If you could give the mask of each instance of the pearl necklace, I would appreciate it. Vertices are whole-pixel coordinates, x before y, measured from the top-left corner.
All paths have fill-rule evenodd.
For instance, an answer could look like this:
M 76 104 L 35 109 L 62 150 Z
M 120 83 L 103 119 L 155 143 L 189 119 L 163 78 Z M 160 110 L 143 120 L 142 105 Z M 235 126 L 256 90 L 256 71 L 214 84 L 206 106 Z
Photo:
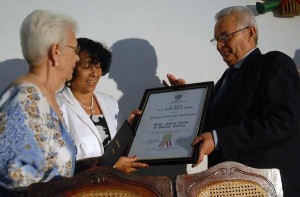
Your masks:
M 81 106 L 86 109 L 89 109 L 91 112 L 92 115 L 94 112 L 93 108 L 94 106 L 94 101 L 93 103 L 94 97 L 92 93 L 91 101 L 91 105 L 92 106 L 88 107 L 84 105 L 80 102 L 78 101 Z

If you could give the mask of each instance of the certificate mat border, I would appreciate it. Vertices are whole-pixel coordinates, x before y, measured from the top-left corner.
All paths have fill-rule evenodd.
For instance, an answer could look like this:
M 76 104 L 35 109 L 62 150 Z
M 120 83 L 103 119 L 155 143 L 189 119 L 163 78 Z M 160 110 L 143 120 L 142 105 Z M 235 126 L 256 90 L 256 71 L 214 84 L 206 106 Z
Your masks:
M 200 88 L 204 88 L 207 90 L 206 93 L 203 106 L 202 111 L 201 119 L 199 120 L 195 137 L 199 135 L 202 131 L 206 115 L 206 112 L 214 84 L 213 80 L 208 82 L 194 83 L 177 86 L 173 86 L 154 88 L 146 89 L 140 104 L 139 108 L 142 112 L 141 116 L 137 116 L 135 122 L 133 126 L 134 130 L 134 134 L 135 136 L 138 129 L 139 124 L 143 117 L 143 113 L 147 105 L 148 100 L 151 94 L 155 94 L 184 90 L 195 89 Z M 197 144 L 197 145 L 193 147 L 193 152 L 191 157 L 184 157 L 174 158 L 160 159 L 162 158 L 154 159 L 147 159 L 139 160 L 139 162 L 148 163 L 146 164 L 153 165 L 160 165 L 181 164 L 185 164 L 194 163 L 197 161 L 199 150 L 199 144 Z M 133 143 L 134 139 L 133 137 L 133 139 L 130 145 L 129 145 L 127 153 L 125 154 L 127 157 L 130 152 L 132 143 Z

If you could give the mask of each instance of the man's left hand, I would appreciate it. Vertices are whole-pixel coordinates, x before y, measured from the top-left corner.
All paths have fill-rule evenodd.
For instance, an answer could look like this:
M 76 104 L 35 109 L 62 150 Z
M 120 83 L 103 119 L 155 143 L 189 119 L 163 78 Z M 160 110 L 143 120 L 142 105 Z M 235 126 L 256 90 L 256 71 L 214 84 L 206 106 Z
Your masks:
M 193 145 L 197 145 L 195 144 L 200 143 L 199 149 L 199 153 L 197 162 L 196 163 L 192 165 L 192 167 L 196 167 L 197 166 L 203 161 L 204 157 L 204 155 L 209 155 L 215 149 L 215 145 L 212 132 L 205 132 L 196 137 L 192 144 Z

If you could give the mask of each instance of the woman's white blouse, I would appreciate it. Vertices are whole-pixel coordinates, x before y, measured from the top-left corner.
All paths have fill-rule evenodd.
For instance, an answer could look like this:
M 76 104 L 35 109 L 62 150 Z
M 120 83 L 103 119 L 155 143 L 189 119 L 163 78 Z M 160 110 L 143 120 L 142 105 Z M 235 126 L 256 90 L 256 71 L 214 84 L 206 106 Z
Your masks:
M 64 118 L 69 131 L 74 139 L 77 149 L 76 159 L 79 160 L 92 157 L 96 157 L 100 156 L 104 153 L 103 140 L 98 130 L 90 118 L 73 95 L 69 87 L 65 87 L 59 92 L 58 92 L 56 97 Z M 113 139 L 117 131 L 118 117 L 119 110 L 117 102 L 115 98 L 110 95 L 94 91 L 93 93 L 95 98 L 100 106 L 104 116 L 110 133 L 111 139 Z

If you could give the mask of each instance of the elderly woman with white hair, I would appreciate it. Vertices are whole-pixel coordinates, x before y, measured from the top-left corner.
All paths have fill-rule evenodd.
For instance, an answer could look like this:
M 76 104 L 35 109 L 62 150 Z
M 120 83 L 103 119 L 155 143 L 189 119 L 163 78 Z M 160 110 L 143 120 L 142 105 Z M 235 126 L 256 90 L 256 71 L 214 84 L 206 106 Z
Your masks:
M 73 175 L 74 171 L 76 149 L 74 143 L 65 126 L 63 120 L 59 107 L 56 102 L 55 94 L 65 83 L 71 79 L 75 63 L 79 60 L 78 53 L 79 49 L 77 42 L 75 33 L 77 29 L 77 25 L 75 21 L 67 16 L 43 10 L 35 10 L 26 17 L 23 22 L 20 30 L 21 44 L 23 55 L 29 65 L 29 69 L 28 73 L 14 81 L 2 94 L 0 98 L 0 187 L 16 191 L 23 190 L 32 183 L 48 181 L 53 178 L 59 176 L 69 177 Z

